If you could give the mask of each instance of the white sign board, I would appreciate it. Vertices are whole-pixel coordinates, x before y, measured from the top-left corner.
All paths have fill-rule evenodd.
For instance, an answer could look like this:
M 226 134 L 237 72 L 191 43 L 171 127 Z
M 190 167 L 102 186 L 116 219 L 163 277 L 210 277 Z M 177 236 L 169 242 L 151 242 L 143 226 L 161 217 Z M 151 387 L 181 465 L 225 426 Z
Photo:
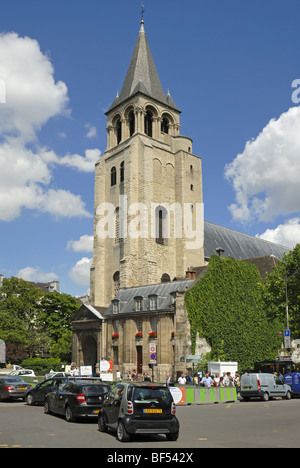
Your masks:
M 150 343 L 150 354 L 155 353 L 156 353 L 156 343 Z
M 80 366 L 80 376 L 86 376 L 90 377 L 93 376 L 92 366 Z

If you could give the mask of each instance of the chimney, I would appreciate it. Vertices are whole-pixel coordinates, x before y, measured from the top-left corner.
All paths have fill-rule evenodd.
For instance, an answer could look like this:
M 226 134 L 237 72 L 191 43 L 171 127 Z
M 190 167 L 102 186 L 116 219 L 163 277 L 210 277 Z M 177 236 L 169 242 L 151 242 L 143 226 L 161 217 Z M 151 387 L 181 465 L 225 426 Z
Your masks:
M 196 273 L 193 268 L 194 267 L 188 267 L 186 273 L 186 279 L 196 279 Z

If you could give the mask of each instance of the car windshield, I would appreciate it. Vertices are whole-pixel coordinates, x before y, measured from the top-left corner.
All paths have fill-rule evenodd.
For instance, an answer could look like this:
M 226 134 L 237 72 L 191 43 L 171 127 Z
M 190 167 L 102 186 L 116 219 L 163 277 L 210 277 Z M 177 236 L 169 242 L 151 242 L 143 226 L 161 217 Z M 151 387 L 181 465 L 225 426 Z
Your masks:
M 140 404 L 151 403 L 160 403 L 162 402 L 167 403 L 171 403 L 173 400 L 171 395 L 168 389 L 163 387 L 159 388 L 160 387 L 136 387 L 133 391 L 133 399 L 134 403 Z
M 83 394 L 100 394 L 107 393 L 110 391 L 110 387 L 109 386 L 97 385 L 84 385 L 81 390 Z
M 5 383 L 25 383 L 24 380 L 18 377 L 8 377 L 3 379 Z

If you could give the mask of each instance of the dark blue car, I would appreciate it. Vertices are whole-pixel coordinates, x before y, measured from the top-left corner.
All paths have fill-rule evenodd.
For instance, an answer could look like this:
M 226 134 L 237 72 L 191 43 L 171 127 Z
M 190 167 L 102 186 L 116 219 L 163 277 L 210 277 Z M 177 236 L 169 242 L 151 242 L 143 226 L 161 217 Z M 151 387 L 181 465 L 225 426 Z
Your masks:
M 284 377 L 285 384 L 289 385 L 291 387 L 293 396 L 298 395 L 300 395 L 300 373 L 291 373 L 289 374 L 285 374 Z

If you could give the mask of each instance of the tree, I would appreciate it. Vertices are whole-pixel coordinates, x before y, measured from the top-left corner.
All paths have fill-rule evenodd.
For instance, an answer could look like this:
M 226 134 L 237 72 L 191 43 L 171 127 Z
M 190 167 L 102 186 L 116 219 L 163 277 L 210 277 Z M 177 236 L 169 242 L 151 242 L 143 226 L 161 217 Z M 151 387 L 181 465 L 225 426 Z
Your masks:
M 212 256 L 207 271 L 185 295 L 185 302 L 191 326 L 192 343 L 195 348 L 197 332 L 206 339 L 211 347 L 211 360 L 217 360 L 238 361 L 240 369 L 252 368 L 255 362 L 270 359 L 274 360 L 280 347 L 280 341 L 278 337 L 280 326 L 276 320 L 270 322 L 264 310 L 261 294 L 262 288 L 262 281 L 257 268 L 249 263 L 230 258 L 222 259 L 217 256 Z
M 70 330 L 66 330 L 65 332 L 57 342 L 53 344 L 50 351 L 51 357 L 60 359 L 62 361 L 67 362 L 71 362 L 72 356 L 72 331 Z
M 289 325 L 293 339 L 300 338 L 300 243 L 292 250 L 283 256 L 283 260 L 279 262 L 279 265 L 274 269 L 273 273 L 267 276 L 262 295 L 264 306 L 270 320 L 277 320 L 281 322 L 283 329 L 287 327 L 286 306 L 286 288 L 287 288 L 289 320 Z
M 1 287 L 0 304 L 0 337 L 5 340 L 7 344 L 16 345 L 23 345 L 28 351 L 31 356 L 36 352 L 37 346 L 41 347 L 41 339 L 37 335 L 36 323 L 38 312 L 39 302 L 43 294 L 40 290 L 33 285 L 17 278 L 3 279 L 3 286 Z M 42 346 L 46 345 L 43 341 Z
M 67 294 L 47 293 L 43 297 L 40 303 L 39 308 L 38 321 L 40 326 L 45 330 L 47 330 L 48 335 L 51 339 L 52 343 L 56 343 L 66 332 L 71 329 L 71 324 L 70 320 L 72 316 L 78 309 L 80 305 L 76 299 Z

